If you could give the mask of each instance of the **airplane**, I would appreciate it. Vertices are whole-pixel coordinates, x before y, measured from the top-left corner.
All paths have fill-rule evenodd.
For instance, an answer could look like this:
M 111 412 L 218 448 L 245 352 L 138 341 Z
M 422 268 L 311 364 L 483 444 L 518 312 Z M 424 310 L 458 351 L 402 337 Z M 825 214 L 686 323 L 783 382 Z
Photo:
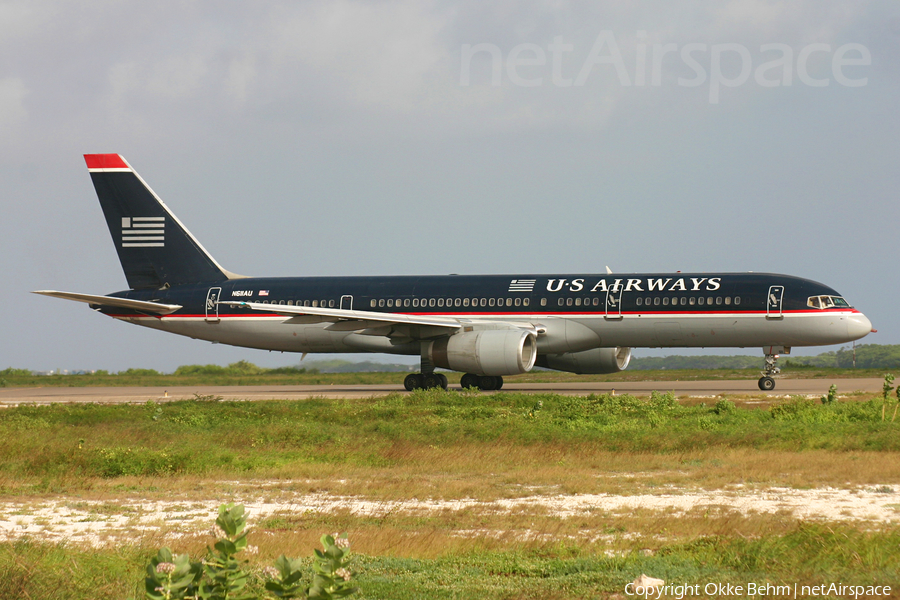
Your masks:
M 447 378 L 435 368 L 462 372 L 461 387 L 500 390 L 504 377 L 529 372 L 534 366 L 580 374 L 607 374 L 626 369 L 634 348 L 762 347 L 766 362 L 757 386 L 763 391 L 774 390 L 778 357 L 795 347 L 841 344 L 859 339 L 873 331 L 871 322 L 832 288 L 804 278 L 770 273 L 682 273 L 612 274 L 607 266 L 605 274 L 550 274 L 315 277 L 245 277 L 223 269 L 120 154 L 88 154 L 84 157 L 130 289 L 105 295 L 42 290 L 33 293 L 86 303 L 93 309 L 118 320 L 207 341 L 265 350 L 304 353 L 387 353 L 420 357 L 420 372 L 405 377 L 405 389 L 447 387 Z

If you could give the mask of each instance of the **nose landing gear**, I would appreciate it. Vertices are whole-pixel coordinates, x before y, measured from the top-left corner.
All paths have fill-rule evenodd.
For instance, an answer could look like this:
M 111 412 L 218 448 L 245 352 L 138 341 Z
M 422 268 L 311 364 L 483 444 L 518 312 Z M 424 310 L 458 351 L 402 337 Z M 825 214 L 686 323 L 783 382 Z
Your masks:
M 778 374 L 782 370 L 776 366 L 776 362 L 779 357 L 779 354 L 771 354 L 767 353 L 765 357 L 765 368 L 763 372 L 763 376 L 758 381 L 758 386 L 761 391 L 772 391 L 775 387 L 775 381 L 773 376 Z

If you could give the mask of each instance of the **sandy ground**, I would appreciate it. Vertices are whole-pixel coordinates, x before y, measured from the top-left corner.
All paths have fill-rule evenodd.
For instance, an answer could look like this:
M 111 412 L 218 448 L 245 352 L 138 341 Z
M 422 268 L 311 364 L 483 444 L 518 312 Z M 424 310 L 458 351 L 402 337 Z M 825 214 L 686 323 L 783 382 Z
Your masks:
M 251 524 L 273 515 L 346 512 L 361 516 L 418 515 L 452 511 L 475 511 L 485 515 L 509 512 L 555 515 L 564 518 L 576 518 L 580 515 L 601 511 L 616 513 L 638 509 L 672 515 L 706 507 L 736 511 L 743 514 L 788 514 L 803 520 L 870 522 L 874 525 L 900 521 L 900 486 L 889 484 L 846 489 L 826 488 L 799 490 L 784 488 L 745 489 L 738 485 L 713 492 L 672 488 L 657 494 L 621 495 L 540 495 L 491 501 L 480 501 L 471 499 L 378 501 L 359 497 L 339 497 L 323 494 L 266 493 L 267 484 L 258 484 L 256 489 L 233 499 L 247 506 Z M 0 500 L 0 539 L 13 540 L 22 537 L 46 541 L 71 543 L 96 547 L 140 541 L 143 537 L 174 538 L 209 530 L 217 513 L 219 501 L 145 501 L 130 499 L 94 501 L 61 498 L 25 501 Z

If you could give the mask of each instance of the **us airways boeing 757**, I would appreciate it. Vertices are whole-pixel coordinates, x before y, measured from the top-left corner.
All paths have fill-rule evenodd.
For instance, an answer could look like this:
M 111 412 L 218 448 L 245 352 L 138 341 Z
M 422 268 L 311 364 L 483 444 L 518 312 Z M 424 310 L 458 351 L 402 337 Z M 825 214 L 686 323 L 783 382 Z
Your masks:
M 130 289 L 106 295 L 43 290 L 35 293 L 87 303 L 91 308 L 116 319 L 202 340 L 251 348 L 304 353 L 349 353 L 370 352 L 420 356 L 422 372 L 406 376 L 406 389 L 447 387 L 447 379 L 435 367 L 462 372 L 461 386 L 492 390 L 501 388 L 504 376 L 526 373 L 536 366 L 582 374 L 614 373 L 627 368 L 633 347 L 762 347 L 766 358 L 759 389 L 774 390 L 777 355 L 789 353 L 792 347 L 838 344 L 860 339 L 873 330 L 870 321 L 830 286 L 788 275 L 751 273 L 568 274 L 324 277 L 245 277 L 222 268 L 120 154 L 90 154 L 85 159 Z

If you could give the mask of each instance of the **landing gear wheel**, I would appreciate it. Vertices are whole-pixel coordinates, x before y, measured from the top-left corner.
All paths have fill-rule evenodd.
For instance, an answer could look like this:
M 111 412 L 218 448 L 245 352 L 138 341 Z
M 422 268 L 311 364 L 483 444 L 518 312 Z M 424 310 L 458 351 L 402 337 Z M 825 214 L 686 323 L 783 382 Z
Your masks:
M 460 384 L 463 389 L 468 388 L 480 388 L 479 383 L 479 377 L 476 375 L 467 373 L 462 376 L 460 380 Z
M 758 384 L 760 390 L 767 391 L 772 391 L 775 387 L 775 380 L 771 377 L 766 376 L 759 379 Z
M 447 377 L 443 374 L 439 373 L 435 375 L 439 378 L 440 383 L 440 387 L 444 390 L 448 390 L 448 381 Z
M 424 383 L 423 378 L 421 374 L 410 374 L 405 378 L 404 382 L 404 386 L 407 391 L 413 391 L 424 387 Z
M 442 382 L 439 374 L 434 373 L 422 374 L 423 380 L 423 387 L 426 389 L 430 389 L 440 387 L 442 387 Z
M 498 376 L 481 376 L 479 379 L 479 386 L 482 390 L 491 391 L 500 390 L 503 385 L 503 381 L 502 377 Z

